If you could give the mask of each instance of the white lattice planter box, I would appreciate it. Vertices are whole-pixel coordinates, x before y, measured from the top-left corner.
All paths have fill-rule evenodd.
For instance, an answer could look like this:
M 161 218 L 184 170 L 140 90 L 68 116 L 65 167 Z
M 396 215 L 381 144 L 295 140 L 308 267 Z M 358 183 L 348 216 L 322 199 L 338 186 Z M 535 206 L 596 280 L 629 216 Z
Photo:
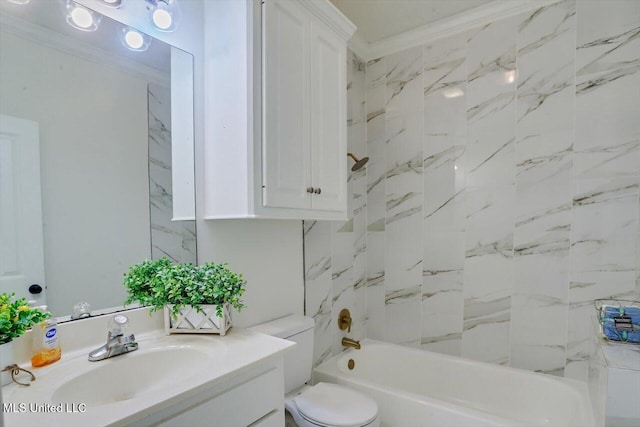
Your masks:
M 182 307 L 179 315 L 175 319 L 171 314 L 172 305 L 164 307 L 165 329 L 168 334 L 181 333 L 200 333 L 217 334 L 224 336 L 231 326 L 231 315 L 228 304 L 223 306 L 222 317 L 218 317 L 216 313 L 216 305 L 200 305 L 202 312 L 199 312 L 194 308 L 190 306 Z

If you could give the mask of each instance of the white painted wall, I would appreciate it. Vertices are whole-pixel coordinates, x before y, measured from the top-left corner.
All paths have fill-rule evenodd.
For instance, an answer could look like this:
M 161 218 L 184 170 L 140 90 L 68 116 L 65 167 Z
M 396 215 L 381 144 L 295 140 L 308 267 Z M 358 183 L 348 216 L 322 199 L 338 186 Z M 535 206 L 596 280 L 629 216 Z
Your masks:
M 203 73 L 204 7 L 204 0 L 181 0 L 181 18 L 179 26 L 173 33 L 163 33 L 150 28 L 144 0 L 134 0 L 127 2 L 127 8 L 111 9 L 94 0 L 79 0 L 77 1 L 121 22 L 143 29 L 156 38 L 193 54 L 195 67 L 195 140 L 196 170 L 196 209 L 199 264 L 210 261 L 228 262 L 231 268 L 242 273 L 249 283 L 244 298 L 246 309 L 233 319 L 237 326 L 248 326 L 291 313 L 302 313 L 304 296 L 301 221 L 291 220 L 222 220 L 206 221 L 202 219 L 204 214 L 204 165 L 203 161 L 204 133 L 204 122 L 208 119 L 204 114 L 204 77 Z
M 129 265 L 150 256 L 147 174 L 147 82 L 115 68 L 109 68 L 4 32 L 0 38 L 0 113 L 38 122 L 40 127 L 41 171 L 46 285 L 49 289 L 47 300 L 50 310 L 57 315 L 70 314 L 74 303 L 83 300 L 98 308 L 121 305 L 126 297 L 124 287 L 118 285 Z M 91 226 L 97 216 L 101 222 Z

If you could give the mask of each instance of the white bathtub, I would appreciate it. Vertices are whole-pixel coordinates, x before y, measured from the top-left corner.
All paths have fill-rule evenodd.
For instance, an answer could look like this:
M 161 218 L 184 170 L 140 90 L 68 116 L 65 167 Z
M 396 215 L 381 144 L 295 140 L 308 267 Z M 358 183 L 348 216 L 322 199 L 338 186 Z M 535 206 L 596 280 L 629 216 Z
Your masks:
M 362 341 L 362 350 L 351 349 L 326 361 L 313 370 L 313 383 L 322 381 L 347 385 L 374 398 L 379 406 L 381 425 L 388 427 L 503 427 L 546 426 L 569 427 L 595 427 L 586 383 L 580 382 L 421 350 L 367 339 Z M 354 370 L 347 369 L 350 358 L 355 361 Z

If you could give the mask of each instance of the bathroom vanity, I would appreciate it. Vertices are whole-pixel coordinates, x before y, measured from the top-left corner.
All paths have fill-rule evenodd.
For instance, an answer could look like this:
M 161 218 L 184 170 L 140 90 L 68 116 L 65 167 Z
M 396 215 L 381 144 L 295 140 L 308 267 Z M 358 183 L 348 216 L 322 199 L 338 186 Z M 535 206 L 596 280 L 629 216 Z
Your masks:
M 162 329 L 150 329 L 136 335 L 139 350 L 98 362 L 88 362 L 87 355 L 103 339 L 102 318 L 60 325 L 67 344 L 72 336 L 83 342 L 69 351 L 63 350 L 63 360 L 47 367 L 32 369 L 37 378 L 28 388 L 12 384 L 2 389 L 5 407 L 4 420 L 7 427 L 46 426 L 198 426 L 202 425 L 239 426 L 282 426 L 284 422 L 283 355 L 294 343 L 235 327 L 224 337 L 213 335 L 166 335 Z M 19 365 L 29 369 L 28 361 Z M 95 337 L 92 343 L 84 337 Z

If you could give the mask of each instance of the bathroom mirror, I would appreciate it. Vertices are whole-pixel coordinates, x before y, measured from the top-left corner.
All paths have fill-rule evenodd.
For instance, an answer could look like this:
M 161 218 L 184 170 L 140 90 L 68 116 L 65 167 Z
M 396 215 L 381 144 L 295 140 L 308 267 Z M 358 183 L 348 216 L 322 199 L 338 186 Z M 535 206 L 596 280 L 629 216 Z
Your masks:
M 79 301 L 90 303 L 92 315 L 120 310 L 127 295 L 121 280 L 130 265 L 149 259 L 168 257 L 178 262 L 196 262 L 196 243 L 193 162 L 193 57 L 187 53 L 140 33 L 141 44 L 138 51 L 127 49 L 124 36 L 127 29 L 121 24 L 86 8 L 97 26 L 94 31 L 75 27 L 66 13 L 76 3 L 61 1 L 33 1 L 23 4 L 0 0 L 0 292 L 14 292 L 49 308 L 55 316 L 68 318 Z

